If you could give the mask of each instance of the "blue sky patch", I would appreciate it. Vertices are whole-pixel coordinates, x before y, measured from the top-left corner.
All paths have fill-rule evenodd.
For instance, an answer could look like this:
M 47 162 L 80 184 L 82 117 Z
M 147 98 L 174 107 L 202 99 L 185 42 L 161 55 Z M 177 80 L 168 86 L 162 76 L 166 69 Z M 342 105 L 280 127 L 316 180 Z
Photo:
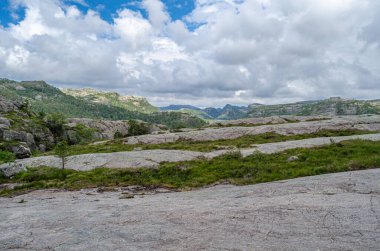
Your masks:
M 65 3 L 70 5 L 74 5 L 83 12 L 86 13 L 90 9 L 97 11 L 103 19 L 110 23 L 112 23 L 115 16 L 120 9 L 127 8 L 136 11 L 140 11 L 144 17 L 147 17 L 147 12 L 140 8 L 142 0 L 137 1 L 133 0 L 111 0 L 113 1 L 105 0 L 86 0 L 81 1 L 75 0 L 66 0 Z M 25 16 L 25 12 L 24 8 L 20 7 L 16 9 L 12 9 L 9 0 L 0 0 L 0 25 L 4 27 L 9 27 L 9 25 L 13 23 L 17 23 L 22 20 Z M 187 15 L 195 8 L 195 4 L 194 0 L 162 0 L 169 14 L 173 20 L 183 19 L 182 18 Z

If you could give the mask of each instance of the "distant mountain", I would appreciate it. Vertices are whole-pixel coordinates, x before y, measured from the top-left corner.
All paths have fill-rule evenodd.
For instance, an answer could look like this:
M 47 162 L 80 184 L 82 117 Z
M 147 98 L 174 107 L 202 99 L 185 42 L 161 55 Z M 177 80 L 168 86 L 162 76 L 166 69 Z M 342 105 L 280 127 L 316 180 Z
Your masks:
M 142 97 L 132 96 L 122 96 L 115 92 L 106 92 L 100 91 L 90 88 L 85 88 L 81 89 L 61 89 L 62 92 L 68 95 L 74 96 L 74 97 L 97 103 L 115 106 L 116 107 L 124 108 L 131 111 L 135 111 L 145 113 L 150 113 L 157 112 L 159 109 L 155 107 L 148 102 L 146 98 Z
M 365 100 L 343 99 L 339 97 L 334 97 L 324 100 L 304 101 L 288 104 L 266 105 L 255 103 L 251 104 L 248 106 L 239 106 L 227 105 L 222 108 L 215 108 L 211 107 L 203 109 L 188 105 L 172 105 L 164 108 L 167 110 L 180 111 L 195 115 L 203 119 L 216 120 L 229 120 L 253 117 L 265 117 L 285 115 L 312 116 L 310 115 L 325 115 L 329 116 L 344 115 L 376 114 L 380 114 L 380 100 Z
M 53 113 L 62 113 L 69 117 L 86 118 L 101 119 L 120 120 L 137 119 L 152 123 L 164 124 L 171 128 L 184 127 L 199 127 L 206 123 L 199 118 L 187 113 L 173 112 L 162 112 L 144 113 L 123 108 L 121 102 L 116 99 L 109 103 L 107 98 L 107 102 L 103 103 L 96 100 L 89 100 L 85 98 L 79 98 L 66 94 L 59 89 L 50 85 L 43 81 L 25 81 L 19 82 L 6 79 L 0 79 L 0 95 L 11 100 L 28 100 L 33 111 L 38 112 L 43 112 L 48 114 Z
M 338 115 L 349 115 L 372 114 L 380 114 L 380 100 L 372 100 L 366 101 L 350 99 L 343 99 L 339 97 L 334 97 L 324 100 L 310 101 L 306 101 L 288 104 L 268 105 L 250 105 L 249 110 L 247 114 L 248 117 L 265 117 L 281 115 L 298 115 L 302 116 L 319 115 L 335 116 Z
M 224 120 L 240 119 L 246 117 L 247 112 L 249 108 L 242 106 L 235 106 L 228 104 L 221 108 L 205 108 L 204 111 L 209 115 L 215 119 Z
M 190 105 L 171 105 L 167 106 L 158 108 L 163 111 L 170 111 L 187 110 L 201 110 L 200 108 Z
M 212 119 L 225 120 L 238 119 L 246 117 L 248 108 L 243 106 L 235 106 L 228 104 L 222 108 L 215 108 L 211 107 L 202 109 L 191 105 L 172 105 L 160 108 L 160 110 L 175 111 L 179 111 L 184 112 L 195 115 L 203 119 L 207 119 L 211 120 Z

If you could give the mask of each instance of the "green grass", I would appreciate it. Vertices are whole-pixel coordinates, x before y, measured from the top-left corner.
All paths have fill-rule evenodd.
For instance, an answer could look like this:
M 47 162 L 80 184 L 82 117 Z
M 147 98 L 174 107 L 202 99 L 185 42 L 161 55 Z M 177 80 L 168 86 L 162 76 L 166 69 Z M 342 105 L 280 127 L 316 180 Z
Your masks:
M 376 168 L 380 168 L 380 142 L 375 142 L 355 140 L 318 148 L 308 149 L 295 149 L 271 155 L 257 154 L 244 158 L 237 153 L 232 153 L 210 160 L 199 160 L 176 163 L 163 163 L 158 169 L 111 169 L 101 168 L 89 171 L 64 170 L 45 167 L 41 168 L 34 168 L 18 174 L 11 181 L 0 176 L 0 183 L 14 182 L 24 184 L 12 190 L 5 189 L 0 191 L 0 195 L 4 196 L 35 189 L 54 188 L 74 190 L 83 188 L 102 187 L 118 187 L 132 185 L 139 185 L 147 187 L 165 187 L 177 189 L 189 189 L 227 181 L 232 184 L 243 185 L 274 181 L 299 177 L 329 173 Z M 288 157 L 297 155 L 300 159 L 291 163 L 287 161 Z
M 14 153 L 8 151 L 2 150 L 0 148 L 0 164 L 2 164 L 8 162 L 14 161 L 16 158 L 14 154 Z M 0 146 L 1 148 L 1 143 Z
M 189 150 L 196 151 L 207 152 L 225 148 L 247 148 L 254 144 L 277 142 L 288 140 L 295 140 L 318 137 L 346 136 L 353 135 L 366 134 L 375 133 L 370 131 L 350 130 L 333 131 L 327 130 L 322 130 L 315 133 L 286 136 L 274 133 L 267 133 L 256 135 L 248 135 L 235 139 L 231 139 L 211 141 L 196 141 L 180 140 L 176 142 L 150 145 L 149 144 L 131 145 L 123 144 L 121 140 L 116 140 L 101 144 L 93 145 L 74 145 L 69 147 L 68 151 L 68 155 L 75 155 L 93 153 L 105 153 L 125 151 L 132 151 L 135 147 L 140 147 L 144 150 L 155 149 Z M 55 155 L 54 150 L 40 155 Z

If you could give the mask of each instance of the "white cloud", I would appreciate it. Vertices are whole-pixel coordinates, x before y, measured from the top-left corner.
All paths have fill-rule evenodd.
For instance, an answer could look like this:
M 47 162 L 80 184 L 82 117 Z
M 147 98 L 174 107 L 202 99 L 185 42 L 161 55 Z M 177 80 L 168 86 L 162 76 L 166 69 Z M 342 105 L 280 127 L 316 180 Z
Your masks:
M 166 12 L 164 4 L 159 0 L 145 0 L 142 2 L 142 6 L 147 10 L 149 17 L 149 19 L 151 23 L 155 28 L 160 29 L 170 20 L 170 18 L 167 12 Z
M 10 68 L 17 69 L 18 67 L 22 67 L 26 65 L 28 62 L 28 61 L 30 54 L 31 53 L 22 47 L 17 45 L 15 46 L 14 46 L 12 50 L 9 51 L 9 54 L 6 60 L 6 66 Z
M 276 103 L 307 99 L 314 99 L 340 95 L 345 97 L 368 98 L 378 98 L 380 94 L 380 44 L 378 24 L 380 20 L 380 5 L 377 1 L 331 0 L 198 0 L 192 13 L 180 20 L 172 21 L 163 3 L 158 0 L 145 0 L 139 5 L 148 12 L 148 19 L 138 12 L 130 10 L 127 5 L 114 14 L 113 23 L 101 19 L 96 9 L 83 13 L 69 1 L 12 0 L 12 8 L 25 7 L 25 18 L 7 28 L 0 27 L 0 76 L 18 79 L 42 79 L 61 86 L 90 86 L 117 90 L 127 94 L 145 95 L 157 104 L 180 103 L 189 103 L 202 106 L 215 105 L 219 106 L 225 103 L 246 104 L 257 102 Z M 190 21 L 192 29 L 186 28 Z M 86 1 L 77 1 L 84 5 Z

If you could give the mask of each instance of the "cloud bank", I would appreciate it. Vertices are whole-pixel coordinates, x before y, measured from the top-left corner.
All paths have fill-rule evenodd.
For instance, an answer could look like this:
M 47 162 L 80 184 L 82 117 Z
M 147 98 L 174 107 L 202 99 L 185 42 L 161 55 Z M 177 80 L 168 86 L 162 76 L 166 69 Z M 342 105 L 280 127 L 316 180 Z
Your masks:
M 96 9 L 81 12 L 76 6 L 57 0 L 12 0 L 11 7 L 25 9 L 25 17 L 9 27 L 0 27 L 0 76 L 20 80 L 42 79 L 57 86 L 72 87 L 91 87 L 118 91 L 122 93 L 146 96 L 153 104 L 187 103 L 202 106 L 220 106 L 226 103 L 247 104 L 256 102 L 277 103 L 339 96 L 357 98 L 380 98 L 380 2 L 371 0 L 207 0 L 197 0 L 194 11 L 180 20 L 172 20 L 163 3 L 158 0 L 143 0 L 139 5 L 148 15 L 122 7 L 115 13 L 111 23 L 102 19 Z

